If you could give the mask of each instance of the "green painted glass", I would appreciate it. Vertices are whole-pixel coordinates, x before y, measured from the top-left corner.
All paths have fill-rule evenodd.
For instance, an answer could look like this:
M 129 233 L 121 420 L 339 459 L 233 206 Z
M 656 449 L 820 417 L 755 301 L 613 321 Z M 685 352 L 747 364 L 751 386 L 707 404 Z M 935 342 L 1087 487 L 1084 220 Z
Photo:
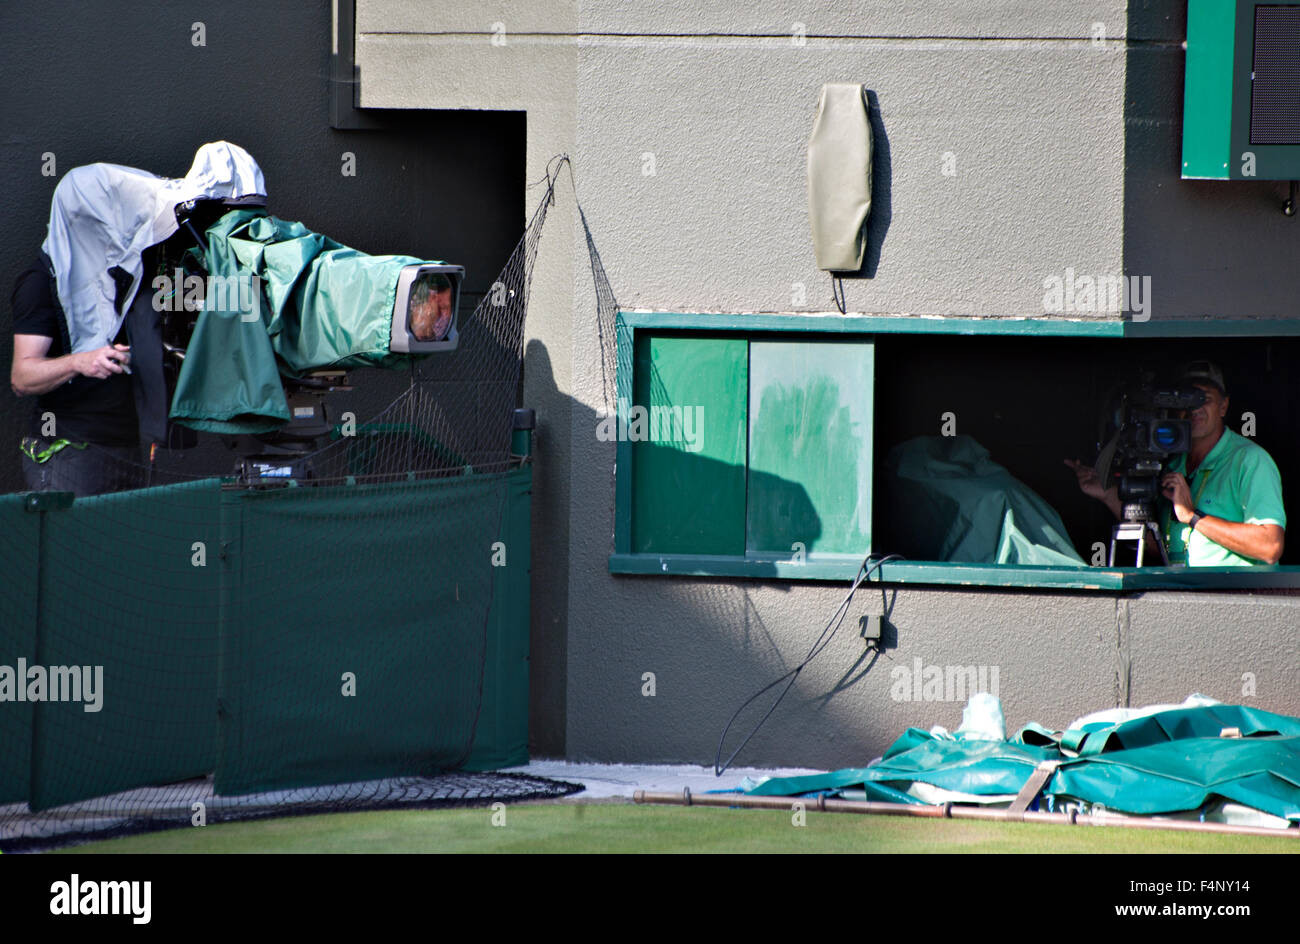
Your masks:
M 750 554 L 794 557 L 821 554 L 849 554 L 860 560 L 870 548 L 871 523 L 873 382 L 874 345 L 866 340 L 753 341 L 750 348 L 749 467 L 746 552 Z
M 616 428 L 612 418 L 604 435 L 632 445 L 633 493 L 632 551 L 639 553 L 684 553 L 743 556 L 745 545 L 747 342 L 744 338 L 640 335 L 636 341 L 633 402 L 619 401 Z

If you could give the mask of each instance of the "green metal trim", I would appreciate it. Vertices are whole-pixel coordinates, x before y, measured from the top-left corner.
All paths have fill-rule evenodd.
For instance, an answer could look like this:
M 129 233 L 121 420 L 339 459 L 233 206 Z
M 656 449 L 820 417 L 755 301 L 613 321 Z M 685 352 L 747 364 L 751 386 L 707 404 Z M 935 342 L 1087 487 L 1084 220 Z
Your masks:
M 1300 319 L 1176 319 L 1139 322 L 1108 319 L 1077 321 L 1042 317 L 1018 319 L 1004 319 L 952 316 L 874 316 L 809 313 L 805 314 L 716 314 L 689 312 L 619 311 L 618 328 L 630 336 L 637 330 L 646 329 L 816 333 L 833 334 L 914 334 L 999 335 L 1124 338 L 1233 337 L 1300 337 Z M 625 372 L 620 364 L 620 386 Z M 620 396 L 631 396 L 620 387 Z
M 827 313 L 715 313 L 644 311 L 619 311 L 618 324 L 633 329 L 668 329 L 761 332 L 810 332 L 836 334 L 909 333 L 921 334 L 1123 337 L 1125 323 L 1117 319 L 1072 320 L 1037 316 L 1020 318 L 989 318 L 970 316 L 888 316 Z
M 876 333 L 1018 334 L 1131 338 L 1188 337 L 1300 337 L 1300 319 L 1187 320 L 1142 322 L 1097 321 L 1081 322 L 1047 318 L 1013 319 L 901 317 L 809 314 L 716 314 L 692 312 L 619 311 L 616 321 L 617 359 L 616 396 L 631 400 L 633 345 L 637 329 L 735 331 L 750 335 L 772 332 L 869 335 Z M 1165 589 L 1222 590 L 1269 588 L 1300 588 L 1300 567 L 1204 568 L 1068 568 L 1003 566 L 911 561 L 886 564 L 880 573 L 886 583 L 1078 590 L 1111 592 Z M 683 554 L 631 554 L 632 482 L 633 444 L 617 443 L 615 551 L 609 558 L 609 572 L 619 574 L 848 582 L 856 576 L 861 560 L 855 556 L 811 555 L 803 562 L 758 556 L 735 557 Z
M 873 583 L 1078 590 L 1111 592 L 1150 590 L 1229 590 L 1300 587 L 1300 566 L 1275 566 L 1208 568 L 1079 568 L 983 565 L 942 562 L 904 561 L 882 565 Z M 740 578 L 847 582 L 857 575 L 862 559 L 849 556 L 819 559 L 811 557 L 803 563 L 786 560 L 769 560 L 698 555 L 644 555 L 615 553 L 608 560 L 611 574 Z
M 1182 179 L 1230 179 L 1229 166 L 1233 104 L 1234 33 L 1238 0 L 1190 0 L 1188 7 L 1182 151 Z
M 1226 319 L 1197 319 L 1136 322 L 1128 323 L 1124 334 L 1125 338 L 1266 337 L 1300 337 L 1300 319 Z
M 616 443 L 615 506 L 615 550 L 619 553 L 627 553 L 631 551 L 632 524 L 633 442 L 621 440 Z M 631 401 L 633 392 L 634 331 L 623 323 L 620 315 L 616 320 L 616 370 L 615 383 L 616 391 L 615 412 L 619 400 Z
M 790 580 L 845 581 L 852 580 L 860 567 L 862 557 L 809 557 L 803 564 L 787 559 L 676 554 L 664 555 L 615 553 L 609 557 L 609 572 L 619 574 L 676 576 L 706 576 Z
M 945 562 L 908 562 L 884 564 L 880 572 L 882 582 L 890 583 L 1059 589 L 1105 591 L 1118 591 L 1124 589 L 1124 575 L 1121 569 L 1078 567 L 1074 568 L 1062 567 L 966 564 Z
M 1086 568 L 974 565 L 943 562 L 907 562 L 886 563 L 880 570 L 884 583 L 904 583 L 1093 590 L 1132 591 L 1166 589 L 1217 590 L 1300 587 L 1300 566 L 1275 566 L 1199 568 Z
M 1210 590 L 1288 588 L 1300 587 L 1300 566 L 1276 566 L 1261 565 L 1252 567 L 1147 568 L 1123 571 L 1124 590 L 1184 589 L 1189 590 Z

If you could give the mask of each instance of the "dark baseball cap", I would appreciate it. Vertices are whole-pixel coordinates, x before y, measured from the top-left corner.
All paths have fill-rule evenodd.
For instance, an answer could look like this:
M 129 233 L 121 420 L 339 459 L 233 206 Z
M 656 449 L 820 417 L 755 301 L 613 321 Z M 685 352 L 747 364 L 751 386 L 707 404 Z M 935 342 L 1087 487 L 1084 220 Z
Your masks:
M 1215 387 L 1222 395 L 1227 396 L 1226 384 L 1223 373 L 1217 365 L 1207 360 L 1191 361 L 1183 367 L 1181 382 L 1185 384 L 1205 384 Z

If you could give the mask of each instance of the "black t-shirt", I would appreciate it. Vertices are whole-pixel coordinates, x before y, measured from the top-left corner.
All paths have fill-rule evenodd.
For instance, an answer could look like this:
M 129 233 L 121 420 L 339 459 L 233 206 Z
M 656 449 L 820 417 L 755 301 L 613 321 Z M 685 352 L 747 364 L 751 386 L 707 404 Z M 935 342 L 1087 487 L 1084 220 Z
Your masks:
M 80 375 L 39 397 L 32 420 L 32 435 L 41 435 L 41 415 L 47 412 L 54 413 L 56 438 L 109 446 L 131 446 L 137 444 L 139 437 L 131 375 L 122 372 L 101 380 Z M 53 277 L 43 259 L 38 259 L 18 277 L 12 297 L 14 334 L 35 335 L 51 338 L 52 343 L 46 357 L 59 357 L 69 350 L 67 325 L 55 291 Z

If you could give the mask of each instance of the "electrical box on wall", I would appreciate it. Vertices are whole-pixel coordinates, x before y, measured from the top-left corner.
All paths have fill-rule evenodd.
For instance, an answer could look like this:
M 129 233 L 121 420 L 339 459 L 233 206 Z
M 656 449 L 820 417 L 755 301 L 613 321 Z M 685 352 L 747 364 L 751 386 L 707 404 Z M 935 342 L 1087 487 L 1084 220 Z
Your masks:
M 1188 9 L 1182 161 L 1183 179 L 1260 180 L 1300 180 L 1300 3 L 1268 3 L 1257 0 L 1189 0 Z

